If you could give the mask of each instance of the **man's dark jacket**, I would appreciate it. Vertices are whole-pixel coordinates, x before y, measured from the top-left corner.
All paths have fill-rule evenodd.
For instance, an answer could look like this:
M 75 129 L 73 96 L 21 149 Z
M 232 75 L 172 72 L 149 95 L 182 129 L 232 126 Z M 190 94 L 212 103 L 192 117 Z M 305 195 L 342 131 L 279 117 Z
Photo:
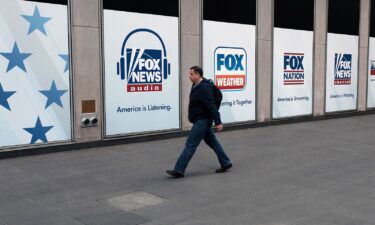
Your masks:
M 211 82 L 204 78 L 200 83 L 192 87 L 190 95 L 189 110 L 189 121 L 193 123 L 198 120 L 203 119 L 213 119 L 216 125 L 220 125 L 221 123 L 220 115 L 216 106 L 213 93 L 213 87 Z

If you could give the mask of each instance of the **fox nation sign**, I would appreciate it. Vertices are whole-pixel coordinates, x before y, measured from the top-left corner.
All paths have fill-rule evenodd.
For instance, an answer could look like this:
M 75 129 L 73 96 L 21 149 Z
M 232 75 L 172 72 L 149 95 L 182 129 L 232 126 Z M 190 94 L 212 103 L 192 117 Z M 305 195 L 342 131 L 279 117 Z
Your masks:
M 313 32 L 311 31 L 300 30 L 281 28 L 274 28 L 274 43 L 273 66 L 273 118 L 280 118 L 298 116 L 308 115 L 312 114 L 312 79 L 313 37 Z

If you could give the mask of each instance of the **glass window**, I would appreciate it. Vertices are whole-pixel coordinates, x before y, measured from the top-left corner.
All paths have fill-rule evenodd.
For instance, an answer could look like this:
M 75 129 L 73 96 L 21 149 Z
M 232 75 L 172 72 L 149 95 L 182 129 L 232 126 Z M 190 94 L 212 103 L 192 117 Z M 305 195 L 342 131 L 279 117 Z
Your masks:
M 223 94 L 223 99 L 220 110 L 223 123 L 235 123 L 255 120 L 255 94 L 256 78 L 255 74 L 256 30 L 256 0 L 203 0 L 203 62 L 204 76 L 208 79 L 212 79 Z
M 160 15 L 171 16 L 178 17 L 179 11 L 179 0 L 152 0 L 154 1 L 146 0 L 128 0 L 124 1 L 108 0 L 103 0 L 103 8 L 105 9 L 123 11 L 140 13 Z
M 314 0 L 275 0 L 274 13 L 274 27 L 294 29 L 301 30 L 308 30 L 312 31 L 314 22 Z
M 105 130 L 106 136 L 122 135 L 169 130 L 180 128 L 180 105 L 179 64 L 179 39 L 178 0 L 162 0 L 154 1 L 138 0 L 116 1 L 104 0 L 104 22 L 103 26 L 104 32 L 105 82 Z
M 359 18 L 360 4 L 360 0 L 329 0 L 328 26 L 328 33 L 344 34 L 355 35 L 359 35 Z
M 370 27 L 370 35 L 371 37 L 375 37 L 375 1 L 373 0 L 371 0 L 371 12 Z
M 234 23 L 256 25 L 256 0 L 203 0 L 203 19 L 206 20 Z
M 13 0 L 0 0 L 0 77 L 0 147 L 5 146 L 67 141 L 71 140 L 71 131 L 70 70 L 68 15 L 67 1 L 59 1 L 45 0 L 35 1 Z

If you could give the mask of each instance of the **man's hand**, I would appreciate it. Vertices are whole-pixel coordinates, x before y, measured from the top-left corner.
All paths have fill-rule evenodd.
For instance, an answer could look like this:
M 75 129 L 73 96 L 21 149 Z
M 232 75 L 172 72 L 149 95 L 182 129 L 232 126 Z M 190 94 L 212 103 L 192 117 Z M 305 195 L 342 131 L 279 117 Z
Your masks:
M 216 125 L 216 129 L 218 133 L 219 132 L 223 130 L 223 126 L 221 123 L 220 125 Z

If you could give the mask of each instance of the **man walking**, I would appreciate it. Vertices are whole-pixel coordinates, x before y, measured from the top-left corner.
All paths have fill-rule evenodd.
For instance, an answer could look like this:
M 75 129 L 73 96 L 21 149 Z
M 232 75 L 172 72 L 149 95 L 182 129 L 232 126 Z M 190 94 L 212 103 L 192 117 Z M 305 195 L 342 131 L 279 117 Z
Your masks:
M 231 168 L 232 164 L 221 145 L 216 138 L 215 134 L 211 128 L 214 121 L 214 123 L 218 132 L 222 130 L 223 126 L 221 122 L 219 113 L 215 101 L 213 89 L 213 84 L 208 80 L 203 77 L 203 70 L 197 66 L 190 67 L 189 77 L 193 84 L 190 95 L 189 110 L 189 121 L 194 124 L 190 132 L 183 151 L 177 161 L 174 170 L 167 170 L 168 174 L 176 178 L 184 177 L 184 174 L 189 162 L 193 156 L 202 138 L 208 146 L 214 150 L 218 158 L 221 168 L 216 170 L 216 173 L 222 173 Z

